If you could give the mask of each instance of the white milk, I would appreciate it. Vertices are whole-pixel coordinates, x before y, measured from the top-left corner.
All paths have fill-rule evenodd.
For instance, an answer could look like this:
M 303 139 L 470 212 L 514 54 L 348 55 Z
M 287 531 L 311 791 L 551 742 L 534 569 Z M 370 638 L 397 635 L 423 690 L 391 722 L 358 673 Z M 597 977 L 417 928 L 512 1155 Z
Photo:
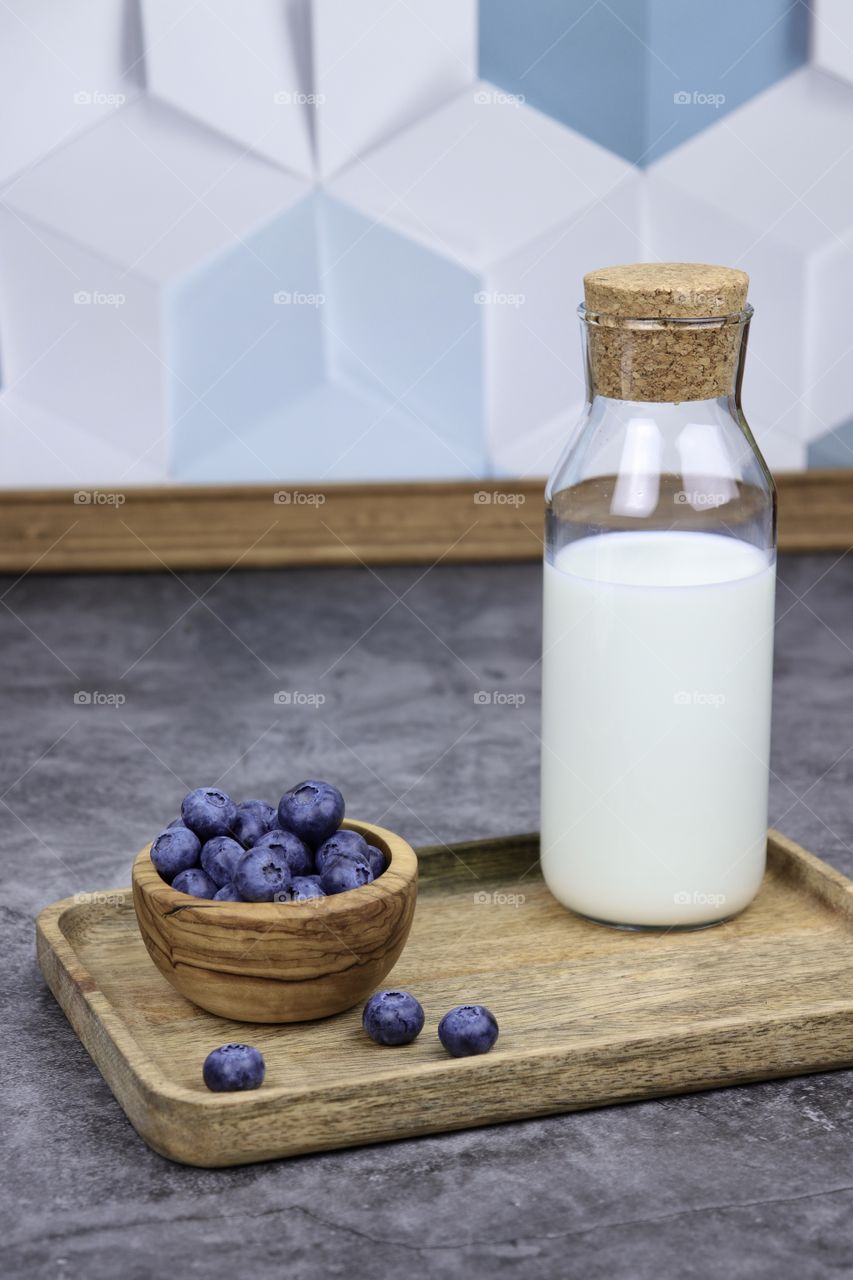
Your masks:
M 765 552 L 721 534 L 664 532 L 611 533 L 580 539 L 558 551 L 554 565 L 545 565 L 543 665 L 542 870 L 550 890 L 566 907 L 598 920 L 629 925 L 694 925 L 730 916 L 746 906 L 758 889 L 764 871 L 767 816 L 775 563 Z

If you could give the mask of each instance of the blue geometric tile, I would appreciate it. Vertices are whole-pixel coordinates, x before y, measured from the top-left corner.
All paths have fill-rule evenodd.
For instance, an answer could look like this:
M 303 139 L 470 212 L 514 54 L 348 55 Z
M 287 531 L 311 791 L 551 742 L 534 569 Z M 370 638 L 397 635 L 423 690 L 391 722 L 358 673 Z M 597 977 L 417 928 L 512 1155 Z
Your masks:
M 323 248 L 326 265 L 321 278 L 330 303 L 323 315 L 327 325 L 329 371 L 333 382 L 399 406 L 446 441 L 449 448 L 474 461 L 481 471 L 486 467 L 482 357 L 484 310 L 473 303 L 481 282 L 478 275 L 325 194 L 321 199 Z
M 820 438 L 811 442 L 808 447 L 808 468 L 853 468 L 853 417 L 851 419 Z
M 315 197 L 310 195 L 217 258 L 176 281 L 165 292 L 163 301 L 165 362 L 175 375 L 168 380 L 168 417 L 173 425 L 173 466 L 178 476 L 191 476 L 201 455 L 262 422 L 278 407 L 299 397 L 323 379 L 323 340 L 320 317 L 322 304 L 317 261 Z
M 810 17 L 804 4 L 779 0 L 621 0 L 524 0 L 480 0 L 480 75 L 633 162 L 645 166 L 807 61 Z
M 321 490 L 325 484 L 341 482 L 469 479 L 486 475 L 486 464 L 482 452 L 470 448 L 464 441 L 448 440 L 390 400 L 359 393 L 327 382 L 269 413 L 263 421 L 249 424 L 237 435 L 221 432 L 206 448 L 176 471 L 176 478 L 193 482 L 224 483 L 280 481 L 281 485 L 314 485 Z

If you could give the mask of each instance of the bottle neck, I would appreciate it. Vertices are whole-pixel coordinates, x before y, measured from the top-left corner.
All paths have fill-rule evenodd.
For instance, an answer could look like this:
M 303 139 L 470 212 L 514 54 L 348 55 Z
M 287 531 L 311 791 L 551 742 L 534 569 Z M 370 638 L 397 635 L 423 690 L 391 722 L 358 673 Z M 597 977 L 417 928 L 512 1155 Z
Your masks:
M 588 400 L 598 397 L 635 404 L 642 403 L 659 405 L 722 400 L 733 400 L 738 412 L 751 311 L 710 319 L 680 320 L 626 320 L 588 313 L 582 307 L 581 314 Z

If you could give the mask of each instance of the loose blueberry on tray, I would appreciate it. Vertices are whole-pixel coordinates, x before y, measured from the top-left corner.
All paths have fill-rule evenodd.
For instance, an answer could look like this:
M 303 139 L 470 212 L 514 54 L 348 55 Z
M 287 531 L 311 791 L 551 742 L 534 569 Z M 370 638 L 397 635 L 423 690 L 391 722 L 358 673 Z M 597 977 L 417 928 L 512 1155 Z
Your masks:
M 418 1000 L 408 992 L 392 990 L 375 993 L 365 1005 L 362 1018 L 363 1026 L 369 1037 L 377 1043 L 386 1046 L 397 1046 L 411 1043 L 416 1039 L 424 1025 L 424 1011 Z
M 442 1018 L 438 1028 L 438 1036 L 444 1048 L 454 1057 L 472 1056 L 488 1052 L 497 1040 L 499 1030 L 497 1021 L 490 1010 L 480 1005 L 462 1005 L 453 1008 Z
M 278 824 L 284 830 L 291 831 L 311 847 L 316 848 L 337 831 L 344 817 L 345 805 L 342 793 L 328 782 L 306 780 L 283 794 L 278 805 Z
M 202 1071 L 204 1082 L 211 1091 L 222 1092 L 257 1089 L 262 1084 L 265 1072 L 265 1065 L 263 1057 L 257 1049 L 249 1045 L 237 1043 L 229 1043 L 214 1049 L 205 1059 Z

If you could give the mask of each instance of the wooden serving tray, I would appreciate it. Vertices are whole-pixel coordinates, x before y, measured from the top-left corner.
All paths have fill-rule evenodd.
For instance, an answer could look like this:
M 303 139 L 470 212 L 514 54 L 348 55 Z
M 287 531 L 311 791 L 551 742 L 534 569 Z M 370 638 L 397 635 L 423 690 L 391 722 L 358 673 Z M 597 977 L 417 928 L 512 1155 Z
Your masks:
M 386 985 L 408 988 L 423 1002 L 427 1022 L 419 1040 L 405 1048 L 381 1048 L 363 1035 L 360 1008 L 316 1023 L 275 1026 L 221 1020 L 191 1005 L 163 979 L 146 954 L 137 928 L 129 889 L 69 898 L 43 910 L 37 924 L 38 961 L 52 991 L 138 1133 L 157 1151 L 172 1159 L 199 1166 L 224 1166 L 850 1065 L 853 1061 L 853 883 L 778 833 L 770 832 L 768 873 L 756 901 L 733 922 L 704 931 L 631 933 L 596 926 L 568 913 L 551 898 L 538 873 L 538 837 L 522 836 L 421 850 L 419 900 L 410 941 Z M 266 1082 L 257 1092 L 210 1094 L 201 1081 L 201 1065 L 210 1048 L 236 1038 L 259 1046 L 267 1062 Z M 497 1046 L 485 1056 L 452 1060 L 435 1035 L 439 1018 L 451 1005 L 482 1002 L 495 1012 L 501 1028 Z

